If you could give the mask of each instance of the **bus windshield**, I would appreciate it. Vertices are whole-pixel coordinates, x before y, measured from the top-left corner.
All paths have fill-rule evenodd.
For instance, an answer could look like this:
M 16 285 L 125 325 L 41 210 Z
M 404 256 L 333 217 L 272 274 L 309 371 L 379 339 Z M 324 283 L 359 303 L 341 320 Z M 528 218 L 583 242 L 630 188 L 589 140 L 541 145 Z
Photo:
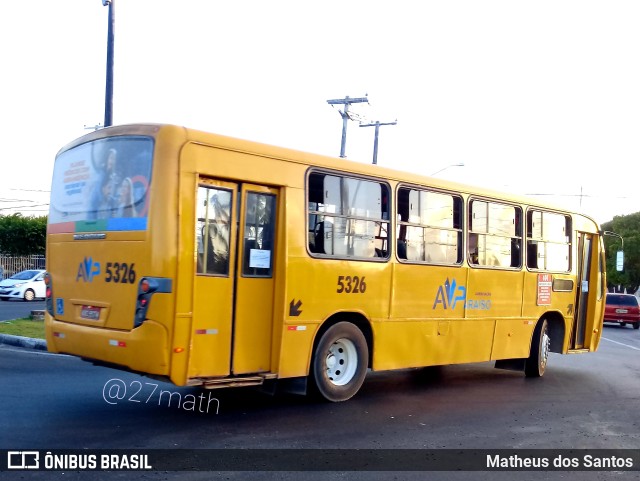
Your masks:
M 74 147 L 59 154 L 56 160 L 53 175 L 49 219 L 49 233 L 70 233 L 96 231 L 128 231 L 145 230 L 147 225 L 148 193 L 151 171 L 154 141 L 151 137 L 139 136 L 119 136 L 86 143 Z

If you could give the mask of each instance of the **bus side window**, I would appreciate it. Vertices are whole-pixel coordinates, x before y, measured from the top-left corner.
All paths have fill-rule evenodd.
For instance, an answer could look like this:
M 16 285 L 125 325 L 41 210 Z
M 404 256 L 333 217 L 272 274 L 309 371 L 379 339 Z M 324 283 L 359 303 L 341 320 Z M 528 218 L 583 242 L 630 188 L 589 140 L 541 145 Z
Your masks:
M 469 236 L 469 243 L 468 247 L 469 263 L 476 265 L 479 263 L 478 256 L 478 234 L 470 233 Z
M 324 216 L 322 213 L 325 211 L 323 183 L 324 175 L 313 174 L 309 176 L 308 185 L 308 244 L 310 253 L 324 253 L 323 233 L 324 227 Z
M 403 188 L 398 190 L 397 201 L 397 221 L 398 225 L 396 250 L 396 254 L 399 259 L 407 260 L 407 224 L 409 217 L 409 197 L 410 189 Z
M 401 239 L 397 239 L 397 254 L 398 258 L 407 260 L 407 249 L 406 240 Z
M 538 269 L 538 249 L 537 242 L 533 241 L 529 241 L 527 244 L 527 267 L 534 269 Z
M 517 238 L 511 238 L 511 267 L 517 268 L 521 267 L 521 239 Z
M 311 252 L 318 253 L 325 253 L 324 246 L 324 221 L 322 221 L 317 223 L 314 229 L 314 247 Z
M 207 275 L 228 275 L 229 267 L 229 246 L 230 232 L 229 228 L 232 193 L 228 190 L 204 185 L 198 187 L 198 195 L 196 224 L 197 228 L 196 233 L 197 273 Z
M 251 249 L 258 249 L 257 243 L 255 239 L 244 239 L 243 266 L 243 273 L 249 273 L 251 268 L 250 265 Z

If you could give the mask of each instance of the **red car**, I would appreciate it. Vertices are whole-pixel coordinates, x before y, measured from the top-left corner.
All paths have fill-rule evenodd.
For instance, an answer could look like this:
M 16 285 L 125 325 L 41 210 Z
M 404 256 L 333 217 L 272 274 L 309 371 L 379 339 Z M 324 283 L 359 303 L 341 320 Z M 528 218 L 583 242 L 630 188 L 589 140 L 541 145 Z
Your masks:
M 640 308 L 638 298 L 632 294 L 606 293 L 606 300 L 604 318 L 604 322 L 614 322 L 624 326 L 628 323 L 632 325 L 634 329 L 640 328 Z

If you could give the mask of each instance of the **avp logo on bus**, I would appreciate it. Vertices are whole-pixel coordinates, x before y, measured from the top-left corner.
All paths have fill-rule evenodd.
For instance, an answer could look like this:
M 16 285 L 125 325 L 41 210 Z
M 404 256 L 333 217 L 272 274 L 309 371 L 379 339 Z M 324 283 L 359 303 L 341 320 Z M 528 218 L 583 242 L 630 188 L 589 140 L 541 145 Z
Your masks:
M 466 296 L 466 287 L 462 286 L 458 286 L 455 277 L 451 283 L 447 277 L 444 285 L 439 286 L 434 303 L 433 308 L 434 309 L 441 303 L 444 309 L 455 309 L 457 302 L 460 301 L 465 302 Z M 458 293 L 456 296 L 456 290 Z
M 468 310 L 489 310 L 491 307 L 491 299 L 484 300 L 470 299 L 466 299 L 466 286 L 457 286 L 457 282 L 454 277 L 452 282 L 447 278 L 444 284 L 439 287 L 434 301 L 433 308 L 434 310 L 440 303 L 444 309 L 455 309 L 458 302 L 461 301 Z M 480 293 L 483 295 L 490 296 L 490 293 Z
M 94 277 L 100 275 L 101 271 L 101 266 L 99 262 L 93 262 L 93 260 L 90 256 L 89 258 L 85 257 L 83 261 L 80 262 L 76 278 L 76 282 L 81 279 L 85 282 L 92 282 Z

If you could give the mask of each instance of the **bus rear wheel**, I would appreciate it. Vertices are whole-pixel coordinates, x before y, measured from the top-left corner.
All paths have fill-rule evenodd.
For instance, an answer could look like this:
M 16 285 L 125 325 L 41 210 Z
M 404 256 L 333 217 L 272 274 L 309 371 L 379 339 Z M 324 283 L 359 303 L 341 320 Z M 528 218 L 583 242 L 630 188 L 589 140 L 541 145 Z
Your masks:
M 526 377 L 542 377 L 546 369 L 550 347 L 550 338 L 548 332 L 548 324 L 546 319 L 542 319 L 538 324 L 534 333 L 530 350 L 530 355 L 525 362 L 525 373 Z
M 311 373 L 313 382 L 319 394 L 329 401 L 338 402 L 347 400 L 356 394 L 363 382 L 367 372 L 368 356 L 368 348 L 366 340 L 359 328 L 348 322 L 339 322 L 328 329 L 322 336 L 316 347 L 313 358 Z

